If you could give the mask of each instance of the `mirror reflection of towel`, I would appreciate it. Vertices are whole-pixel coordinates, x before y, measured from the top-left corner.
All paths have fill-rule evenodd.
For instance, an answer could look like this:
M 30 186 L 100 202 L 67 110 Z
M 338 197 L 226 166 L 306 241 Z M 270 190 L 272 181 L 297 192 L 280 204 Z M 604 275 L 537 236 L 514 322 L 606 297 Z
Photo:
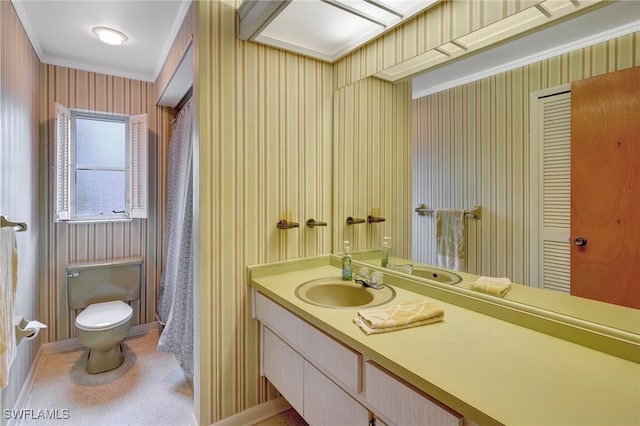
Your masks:
M 435 211 L 436 231 L 436 265 L 442 267 L 458 271 L 463 271 L 464 267 L 464 219 L 465 211 L 458 209 L 438 209 Z
M 491 277 L 481 276 L 475 281 L 470 284 L 470 289 L 481 292 L 495 296 L 502 297 L 510 290 L 511 286 L 511 282 L 509 278 L 499 278 Z

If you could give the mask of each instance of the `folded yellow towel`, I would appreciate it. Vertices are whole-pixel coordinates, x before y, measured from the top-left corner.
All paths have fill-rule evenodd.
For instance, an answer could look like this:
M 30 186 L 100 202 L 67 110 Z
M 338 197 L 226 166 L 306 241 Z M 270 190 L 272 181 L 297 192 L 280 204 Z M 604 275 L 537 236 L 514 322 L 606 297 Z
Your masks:
M 428 324 L 440 321 L 444 318 L 444 311 L 426 300 L 419 300 L 414 302 L 373 310 L 359 311 L 353 320 L 367 335 L 386 332 Z
M 507 278 L 500 278 L 480 276 L 476 281 L 470 284 L 470 289 L 481 292 L 495 296 L 502 297 L 508 292 L 511 287 L 511 281 Z

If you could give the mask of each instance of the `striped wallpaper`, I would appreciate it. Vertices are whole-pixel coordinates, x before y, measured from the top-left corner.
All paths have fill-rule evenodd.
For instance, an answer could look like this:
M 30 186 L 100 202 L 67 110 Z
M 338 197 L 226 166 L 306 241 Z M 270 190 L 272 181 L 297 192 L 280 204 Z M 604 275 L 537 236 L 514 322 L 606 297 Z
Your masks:
M 195 393 L 201 395 L 196 414 L 201 424 L 208 424 L 248 408 L 267 398 L 267 388 L 259 383 L 257 323 L 251 318 L 250 294 L 245 267 L 249 265 L 327 253 L 331 252 L 332 148 L 332 100 L 333 86 L 331 65 L 235 38 L 236 12 L 239 1 L 199 2 L 199 76 L 196 86 L 199 98 L 199 240 L 200 382 Z M 287 211 L 291 211 L 291 220 L 300 224 L 299 228 L 280 230 L 275 226 Z M 329 222 L 329 227 L 307 228 L 303 223 L 310 218 Z
M 102 260 L 131 256 L 142 256 L 145 262 L 144 281 L 140 300 L 131 303 L 134 309 L 134 324 L 155 321 L 156 289 L 160 277 L 161 257 L 161 239 L 166 187 L 164 180 L 171 117 L 169 109 L 156 107 L 155 84 L 45 64 L 41 64 L 39 89 L 41 116 L 41 186 L 43 193 L 42 228 L 44 243 L 41 254 L 42 268 L 40 279 L 40 299 L 48 302 L 41 304 L 40 318 L 51 326 L 46 330 L 47 342 L 75 337 L 74 323 L 75 313 L 68 310 L 66 299 L 66 265 L 71 262 Z M 129 222 L 120 222 L 77 224 L 53 223 L 52 207 L 53 188 L 49 165 L 53 164 L 55 128 L 55 102 L 75 108 L 126 114 L 149 113 L 149 146 L 150 180 L 149 218 L 145 220 L 135 219 Z
M 196 415 L 202 425 L 234 414 L 268 398 L 267 388 L 258 382 L 258 343 L 256 324 L 250 317 L 250 305 L 244 267 L 249 265 L 342 250 L 342 241 L 348 236 L 357 248 L 379 247 L 383 234 L 390 234 L 395 255 L 411 255 L 411 175 L 409 141 L 411 124 L 409 84 L 395 86 L 373 79 L 365 79 L 380 70 L 539 2 L 530 0 L 445 1 L 331 65 L 236 39 L 235 32 L 237 1 L 199 2 L 199 76 L 195 82 L 199 109 L 199 249 L 200 373 L 196 391 Z M 347 229 L 344 223 L 347 215 L 367 216 L 376 206 L 388 222 Z M 288 210 L 301 227 L 287 231 L 276 230 L 275 226 Z M 309 218 L 329 221 L 328 228 L 306 229 L 302 224 Z M 385 133 L 380 139 L 372 128 Z M 373 102 L 381 102 L 380 108 L 373 108 Z M 342 166 L 332 166 L 332 159 Z
M 454 39 L 511 15 L 526 8 L 541 2 L 540 0 L 442 0 L 425 11 L 337 61 L 334 65 L 334 84 L 336 89 L 363 79 Z
M 39 147 L 38 142 L 38 60 L 10 2 L 0 0 L 0 214 L 7 216 L 10 220 L 27 223 L 28 231 L 16 233 L 18 256 L 18 264 L 15 315 L 21 315 L 28 319 L 46 320 L 38 316 L 38 264 L 40 229 L 39 223 L 38 162 Z M 24 385 L 38 348 L 39 339 L 28 341 L 23 341 L 19 344 L 17 356 L 11 368 L 8 386 L 0 391 L 0 424 L 4 425 L 7 421 L 4 410 L 13 408 Z
M 530 199 L 529 142 L 530 92 L 568 83 L 572 81 L 633 66 L 640 64 L 640 33 L 634 33 L 431 95 L 413 101 L 413 127 L 414 131 L 413 152 L 413 204 L 422 203 L 432 207 L 470 208 L 476 204 L 483 206 L 483 218 L 479 220 L 467 219 L 467 271 L 479 274 L 508 277 L 517 282 L 528 283 L 531 265 L 529 218 L 532 203 L 537 201 Z M 429 263 L 434 263 L 433 217 L 413 215 L 413 259 Z
M 333 252 L 343 252 L 343 240 L 349 240 L 353 251 L 381 247 L 383 236 L 391 236 L 392 255 L 410 258 L 411 240 L 411 220 L 408 213 L 411 201 L 411 192 L 407 190 L 411 184 L 411 86 L 410 82 L 395 85 L 375 78 L 368 78 L 337 90 L 333 96 L 334 110 L 333 165 L 334 169 L 333 200 Z M 381 223 L 346 225 L 346 217 L 368 218 L 374 208 L 379 210 L 379 215 L 387 220 Z

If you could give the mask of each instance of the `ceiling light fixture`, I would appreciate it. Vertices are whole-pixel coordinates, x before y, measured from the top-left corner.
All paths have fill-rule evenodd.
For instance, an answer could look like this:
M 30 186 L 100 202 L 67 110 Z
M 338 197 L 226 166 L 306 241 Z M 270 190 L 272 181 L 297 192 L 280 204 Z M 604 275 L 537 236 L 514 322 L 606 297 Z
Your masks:
M 124 33 L 123 33 L 114 29 L 106 27 L 93 27 L 92 32 L 103 42 L 112 45 L 120 45 L 129 39 Z

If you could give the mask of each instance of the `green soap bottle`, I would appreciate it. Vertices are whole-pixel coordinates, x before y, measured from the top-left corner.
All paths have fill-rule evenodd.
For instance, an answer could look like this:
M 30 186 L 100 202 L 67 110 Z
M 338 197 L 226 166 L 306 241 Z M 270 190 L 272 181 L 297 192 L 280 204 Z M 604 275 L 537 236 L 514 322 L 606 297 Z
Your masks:
M 344 255 L 342 259 L 342 280 L 352 280 L 352 257 L 350 254 L 350 245 L 349 241 L 344 241 Z
M 385 236 L 383 239 L 382 255 L 381 262 L 381 266 L 383 267 L 387 267 L 389 259 L 390 251 L 390 237 Z

